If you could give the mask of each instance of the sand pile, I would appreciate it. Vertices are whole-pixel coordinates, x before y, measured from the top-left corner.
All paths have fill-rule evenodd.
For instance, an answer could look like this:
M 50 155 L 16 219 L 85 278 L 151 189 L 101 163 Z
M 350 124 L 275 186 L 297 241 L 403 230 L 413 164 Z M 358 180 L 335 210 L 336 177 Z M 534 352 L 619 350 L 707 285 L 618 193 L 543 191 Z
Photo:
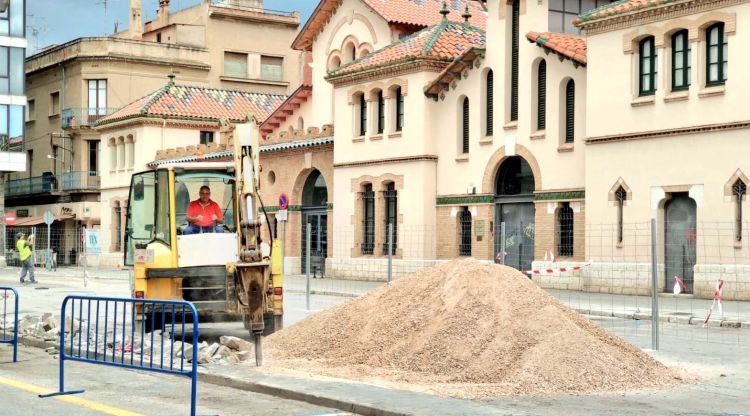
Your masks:
M 265 344 L 267 367 L 271 370 L 287 370 L 406 386 L 439 394 L 470 398 L 486 398 L 502 395 L 620 391 L 671 385 L 685 380 L 681 374 L 665 367 L 637 348 L 608 332 L 556 300 L 514 269 L 468 259 L 455 261 L 416 273 L 387 285 L 364 297 L 319 313 L 268 338 Z

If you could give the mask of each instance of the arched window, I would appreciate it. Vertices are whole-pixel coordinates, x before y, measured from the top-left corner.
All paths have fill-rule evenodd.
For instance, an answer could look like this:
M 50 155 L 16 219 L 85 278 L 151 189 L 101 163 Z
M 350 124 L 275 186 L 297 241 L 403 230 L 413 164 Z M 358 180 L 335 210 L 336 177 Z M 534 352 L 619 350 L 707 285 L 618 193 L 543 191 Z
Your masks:
M 363 233 L 362 238 L 361 253 L 364 255 L 372 255 L 374 252 L 375 230 L 375 193 L 374 195 L 372 184 L 363 184 L 361 195 L 363 203 L 363 212 L 362 229 Z
M 575 82 L 571 79 L 566 83 L 565 108 L 565 143 L 573 143 L 575 136 Z
M 470 115 L 469 101 L 468 97 L 464 97 L 462 104 L 462 117 L 461 115 L 462 125 L 461 129 L 462 135 L 462 153 L 467 154 L 469 153 L 469 113 Z
M 690 85 L 691 73 L 691 68 L 690 64 L 691 58 L 691 53 L 687 30 L 681 30 L 672 35 L 672 90 L 675 91 L 688 89 Z
M 707 46 L 706 51 L 707 72 L 706 77 L 707 81 L 707 85 L 719 85 L 724 84 L 727 78 L 728 50 L 728 45 L 724 30 L 724 23 L 718 23 L 709 27 L 706 31 Z
M 347 42 L 343 49 L 343 61 L 345 62 L 349 62 L 353 61 L 357 59 L 356 52 L 356 47 L 354 43 L 352 42 Z
M 742 240 L 742 235 L 743 229 L 742 225 L 743 217 L 742 205 L 747 189 L 746 185 L 741 179 L 737 179 L 732 188 L 732 193 L 735 200 L 735 240 L 738 242 Z
M 471 256 L 472 252 L 472 241 L 471 237 L 472 223 L 472 216 L 468 207 L 463 207 L 463 208 L 459 215 L 460 240 L 459 249 L 459 256 Z
M 654 37 L 648 37 L 640 41 L 639 48 L 639 95 L 642 96 L 653 95 L 656 90 L 657 58 Z
M 617 210 L 618 214 L 617 219 L 617 242 L 622 243 L 623 239 L 624 221 L 623 223 L 624 213 L 624 205 L 627 198 L 627 193 L 623 187 L 619 187 L 615 193 L 615 198 L 617 205 Z
M 494 105 L 494 79 L 493 70 L 488 70 L 486 77 L 486 87 L 485 118 L 485 136 L 493 136 Z
M 537 130 L 545 130 L 546 126 L 546 61 L 542 60 L 539 64 L 538 69 L 537 92 Z
M 328 196 L 326 182 L 319 170 L 313 170 L 307 178 L 303 187 L 302 200 L 302 205 L 306 207 L 323 207 L 328 205 Z
M 384 229 L 385 235 L 383 249 L 383 254 L 388 256 L 389 227 L 392 223 L 392 235 L 393 241 L 392 246 L 391 255 L 395 255 L 397 244 L 397 208 L 398 202 L 397 197 L 398 197 L 394 182 L 389 182 L 386 187 L 383 193 L 385 204 L 385 225 Z
M 573 247 L 574 239 L 573 232 L 574 230 L 573 211 L 568 202 L 564 202 L 558 210 L 557 216 L 558 228 L 558 236 L 557 255 L 561 257 L 569 257 L 573 256 Z
M 404 98 L 401 87 L 397 87 L 395 91 L 395 104 L 396 102 L 395 111 L 395 120 L 396 122 L 395 127 L 395 131 L 402 131 L 404 123 Z
M 340 57 L 336 55 L 330 58 L 329 62 L 328 71 L 332 71 L 339 68 L 341 66 L 342 62 Z
M 383 134 L 385 127 L 385 102 L 384 95 L 382 89 L 377 94 L 377 134 Z

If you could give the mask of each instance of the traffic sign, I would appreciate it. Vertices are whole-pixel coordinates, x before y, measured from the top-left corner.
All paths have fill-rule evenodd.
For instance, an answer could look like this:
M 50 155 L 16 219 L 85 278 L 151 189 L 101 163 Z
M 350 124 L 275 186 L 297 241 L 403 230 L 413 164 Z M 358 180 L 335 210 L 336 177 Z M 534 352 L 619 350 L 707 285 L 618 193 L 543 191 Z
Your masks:
M 288 208 L 289 200 L 286 194 L 282 193 L 279 197 L 279 209 L 281 210 L 285 210 Z
M 55 218 L 54 214 L 50 211 L 46 211 L 43 216 L 43 221 L 44 219 L 45 224 L 50 225 L 54 222 Z
M 15 223 L 16 219 L 16 218 L 15 214 L 11 213 L 6 213 L 5 217 L 5 221 L 6 225 L 12 225 Z
M 281 209 L 283 210 L 279 210 L 277 214 L 277 220 L 282 221 L 287 221 L 288 217 L 288 211 L 285 209 Z

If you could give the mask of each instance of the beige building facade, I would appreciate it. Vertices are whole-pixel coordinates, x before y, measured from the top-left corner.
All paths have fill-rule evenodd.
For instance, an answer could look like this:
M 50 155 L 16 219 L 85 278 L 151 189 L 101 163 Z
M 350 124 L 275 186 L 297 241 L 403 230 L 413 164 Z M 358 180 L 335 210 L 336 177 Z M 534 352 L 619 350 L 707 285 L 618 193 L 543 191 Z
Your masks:
M 300 22 L 298 12 L 271 12 L 264 10 L 262 1 L 246 0 L 204 1 L 193 7 L 176 11 L 170 11 L 170 1 L 161 1 L 156 20 L 142 23 L 141 0 L 130 0 L 131 20 L 129 29 L 110 36 L 78 39 L 42 50 L 26 60 L 28 110 L 26 124 L 26 172 L 7 175 L 5 202 L 8 211 L 26 217 L 25 222 L 42 224 L 40 218 L 47 210 L 60 217 L 53 225 L 58 235 L 74 233 L 82 227 L 101 227 L 104 215 L 114 215 L 117 203 L 108 200 L 102 192 L 109 167 L 110 148 L 120 148 L 126 172 L 137 167 L 134 143 L 124 139 L 114 144 L 102 141 L 94 126 L 98 121 L 130 103 L 164 86 L 168 74 L 176 74 L 179 83 L 268 94 L 289 94 L 301 81 L 301 53 L 287 48 L 295 37 Z M 79 249 L 75 242 L 65 243 L 53 243 L 60 264 L 71 262 L 70 251 Z

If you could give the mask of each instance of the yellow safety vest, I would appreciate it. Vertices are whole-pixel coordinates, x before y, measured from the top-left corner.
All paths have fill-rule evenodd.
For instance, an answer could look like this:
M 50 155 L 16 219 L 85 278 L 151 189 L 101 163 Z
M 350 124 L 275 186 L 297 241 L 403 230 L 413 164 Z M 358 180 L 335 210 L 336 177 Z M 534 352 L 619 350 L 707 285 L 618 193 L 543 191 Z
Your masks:
M 19 254 L 20 260 L 23 261 L 27 260 L 31 255 L 32 251 L 30 247 L 25 239 L 23 240 L 19 239 L 17 242 L 17 247 Z

